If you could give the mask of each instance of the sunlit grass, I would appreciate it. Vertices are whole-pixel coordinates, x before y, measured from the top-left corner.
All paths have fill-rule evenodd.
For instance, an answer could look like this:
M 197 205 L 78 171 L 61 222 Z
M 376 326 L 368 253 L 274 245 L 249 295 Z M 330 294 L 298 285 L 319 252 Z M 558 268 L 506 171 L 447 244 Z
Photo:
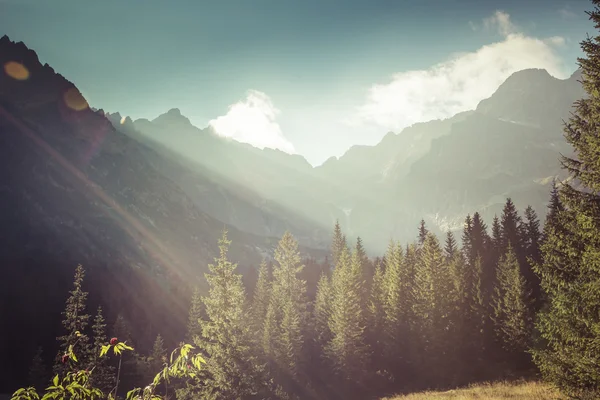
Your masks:
M 394 397 L 389 397 L 381 400 L 424 400 L 428 399 L 461 400 L 470 400 L 474 399 L 483 400 L 503 400 L 507 399 L 532 400 L 566 400 L 566 397 L 559 394 L 557 390 L 544 383 L 538 382 L 497 382 L 495 383 L 486 383 L 474 385 L 466 388 L 459 389 L 440 392 L 424 392 Z

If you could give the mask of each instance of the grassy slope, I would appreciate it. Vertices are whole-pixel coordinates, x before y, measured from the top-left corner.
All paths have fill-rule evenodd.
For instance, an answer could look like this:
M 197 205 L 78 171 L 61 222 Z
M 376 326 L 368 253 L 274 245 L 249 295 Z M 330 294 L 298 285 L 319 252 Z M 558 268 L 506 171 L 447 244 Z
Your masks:
M 424 400 L 429 399 L 452 400 L 469 400 L 473 399 L 484 400 L 503 400 L 508 399 L 531 400 L 562 400 L 567 399 L 562 396 L 553 388 L 543 383 L 537 382 L 520 382 L 516 383 L 508 382 L 497 382 L 495 383 L 490 383 L 474 385 L 466 388 L 459 389 L 442 392 L 425 392 L 382 399 L 383 400 Z

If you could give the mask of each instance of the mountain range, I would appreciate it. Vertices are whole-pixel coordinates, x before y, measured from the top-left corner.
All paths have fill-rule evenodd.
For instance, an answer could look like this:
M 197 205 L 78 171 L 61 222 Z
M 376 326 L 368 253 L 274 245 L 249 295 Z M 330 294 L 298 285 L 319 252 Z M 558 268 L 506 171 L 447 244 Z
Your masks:
M 76 86 L 46 64 L 42 66 L 35 52 L 5 36 L 0 39 L 0 122 L 0 229 L 4 279 L 0 281 L 0 303 L 16 306 L 0 308 L 0 327 L 20 320 L 28 330 L 57 322 L 64 299 L 55 293 L 67 293 L 74 268 L 79 262 L 87 268 L 90 284 L 106 288 L 91 294 L 93 300 L 135 315 L 141 330 L 159 324 L 167 337 L 185 319 L 189 290 L 193 285 L 204 286 L 202 274 L 217 252 L 216 241 L 224 228 L 232 241 L 231 257 L 245 271 L 271 256 L 278 239 L 288 229 L 299 241 L 302 253 L 321 260 L 328 252 L 330 232 L 337 219 L 350 240 L 360 235 L 371 256 L 381 255 L 391 237 L 405 243 L 415 239 L 421 217 L 435 233 L 460 230 L 466 214 L 479 211 L 487 222 L 499 212 L 507 196 L 521 209 L 530 204 L 543 217 L 552 178 L 563 178 L 558 155 L 571 152 L 562 135 L 562 120 L 568 118 L 572 103 L 583 96 L 578 70 L 567 80 L 556 79 L 543 70 L 524 70 L 511 75 L 490 98 L 481 101 L 475 110 L 463 112 L 448 119 L 418 123 L 398 133 L 389 132 L 376 146 L 354 146 L 341 156 L 314 168 L 301 156 L 270 149 L 260 149 L 219 136 L 212 128 L 197 128 L 177 109 L 170 110 L 152 120 L 132 118 L 91 108 Z M 0 331 L 0 343 L 12 343 L 22 335 L 9 329 Z M 0 347 L 0 358 L 9 359 L 19 350 L 8 346 Z M 16 304 L 23 293 L 28 293 L 28 301 Z M 23 343 L 33 348 L 41 343 Z M 161 296 L 145 296 L 149 291 Z

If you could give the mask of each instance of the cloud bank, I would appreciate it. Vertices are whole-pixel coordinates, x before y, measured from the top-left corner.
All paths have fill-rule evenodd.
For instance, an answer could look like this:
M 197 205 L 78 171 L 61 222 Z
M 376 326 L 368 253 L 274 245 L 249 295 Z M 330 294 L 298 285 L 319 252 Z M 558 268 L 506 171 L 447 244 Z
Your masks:
M 469 23 L 474 30 L 484 29 L 488 30 L 492 29 L 502 36 L 502 40 L 482 47 L 474 52 L 458 54 L 428 69 L 403 72 L 393 75 L 390 82 L 373 85 L 368 91 L 366 102 L 358 110 L 357 114 L 349 123 L 353 125 L 364 125 L 375 124 L 384 129 L 398 131 L 417 122 L 448 118 L 460 112 L 475 109 L 479 101 L 491 96 L 501 83 L 516 71 L 531 68 L 544 68 L 554 77 L 565 78 L 569 75 L 556 50 L 565 43 L 564 37 L 556 37 L 541 39 L 528 36 L 521 32 L 512 22 L 509 15 L 501 11 L 497 11 L 490 17 L 483 20 L 481 25 Z
M 293 144 L 287 140 L 283 134 L 279 125 L 275 119 L 280 112 L 273 104 L 270 98 L 265 93 L 258 91 L 250 90 L 247 95 L 246 99 L 230 105 L 227 114 L 209 121 L 209 125 L 220 135 L 243 143 L 247 143 L 262 149 L 266 147 L 269 148 L 278 149 L 291 154 L 296 153 Z

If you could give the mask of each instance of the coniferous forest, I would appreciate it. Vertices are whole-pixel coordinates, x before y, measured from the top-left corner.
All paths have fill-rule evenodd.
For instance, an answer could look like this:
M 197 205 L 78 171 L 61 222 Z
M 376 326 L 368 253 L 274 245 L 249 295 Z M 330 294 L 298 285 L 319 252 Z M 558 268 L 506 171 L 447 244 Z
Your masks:
M 520 210 L 508 197 L 501 214 L 485 222 L 478 211 L 466 216 L 460 237 L 449 232 L 442 238 L 430 232 L 424 221 L 414 228 L 415 240 L 409 243 L 389 242 L 385 255 L 369 257 L 360 238 L 350 244 L 338 223 L 332 229 L 330 255 L 321 263 L 301 255 L 297 241 L 290 232 L 282 236 L 272 258 L 261 262 L 254 282 L 245 281 L 228 253 L 231 243 L 225 230 L 218 241 L 219 255 L 208 267 L 206 292 L 196 288 L 190 300 L 186 335 L 173 350 L 157 332 L 153 347 L 139 350 L 129 322 L 122 314 L 108 322 L 101 307 L 90 309 L 87 293 L 98 289 L 86 286 L 86 266 L 77 265 L 62 317 L 62 335 L 56 339 L 58 352 L 49 356 L 39 347 L 30 365 L 29 387 L 15 391 L 14 399 L 178 398 L 183 399 L 362 399 L 418 390 L 452 388 L 474 382 L 518 378 L 545 379 L 574 399 L 600 399 L 600 133 L 600 35 L 582 41 L 585 57 L 579 60 L 586 97 L 577 102 L 571 119 L 564 125 L 565 136 L 576 156 L 561 159 L 571 178 L 553 183 L 546 217 L 540 218 L 531 206 Z M 600 30 L 600 9 L 596 8 L 589 15 Z

